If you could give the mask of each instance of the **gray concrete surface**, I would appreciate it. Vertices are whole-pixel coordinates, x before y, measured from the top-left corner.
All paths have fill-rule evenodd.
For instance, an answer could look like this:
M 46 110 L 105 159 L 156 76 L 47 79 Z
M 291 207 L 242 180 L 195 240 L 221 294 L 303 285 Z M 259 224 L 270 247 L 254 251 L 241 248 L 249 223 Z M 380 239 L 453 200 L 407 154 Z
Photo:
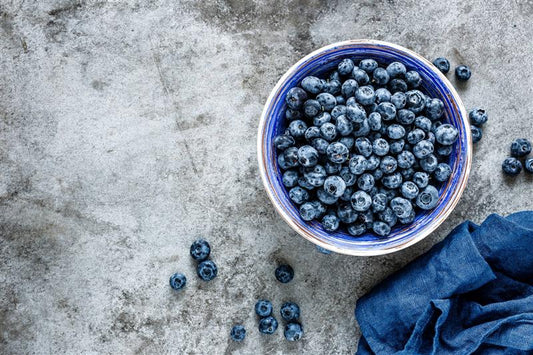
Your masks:
M 337 354 L 354 353 L 360 335 L 353 313 L 355 301 L 375 284 L 428 249 L 466 218 L 480 223 L 489 213 L 507 214 L 532 207 L 532 178 L 505 179 L 500 172 L 500 162 L 506 157 L 509 141 L 518 136 L 533 138 L 532 1 L 524 1 L 426 1 L 279 1 L 272 3 L 253 1 L 43 1 L 1 0 L 0 11 L 0 353 L 82 353 L 279 354 L 284 353 Z M 466 106 L 484 106 L 490 114 L 483 141 L 477 147 L 469 185 L 458 207 L 438 231 L 417 245 L 393 255 L 369 258 L 318 254 L 310 243 L 297 236 L 276 214 L 264 193 L 256 165 L 256 128 L 264 100 L 283 72 L 303 55 L 325 44 L 352 38 L 373 38 L 396 42 L 429 57 L 448 56 L 453 64 L 466 63 L 474 69 L 471 81 L 459 88 Z M 300 303 L 306 338 L 296 344 L 284 341 L 281 330 L 272 336 L 259 336 L 252 308 L 257 297 L 271 298 L 277 310 L 285 299 Z M 210 240 L 220 273 L 212 283 L 202 283 L 197 279 L 187 250 L 192 240 L 201 236 Z M 279 261 L 292 263 L 297 274 L 292 284 L 279 285 L 272 274 Z M 178 295 L 167 286 L 170 273 L 183 271 L 190 279 L 186 290 Z M 228 339 L 233 322 L 243 322 L 249 331 L 245 343 L 235 344 Z

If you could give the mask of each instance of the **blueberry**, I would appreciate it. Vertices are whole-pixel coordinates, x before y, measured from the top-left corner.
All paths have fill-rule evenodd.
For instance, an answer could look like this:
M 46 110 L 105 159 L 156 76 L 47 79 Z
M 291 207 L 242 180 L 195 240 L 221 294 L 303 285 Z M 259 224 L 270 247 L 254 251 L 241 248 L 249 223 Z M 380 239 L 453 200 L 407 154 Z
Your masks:
M 205 260 L 198 264 L 197 269 L 197 275 L 204 281 L 209 281 L 213 279 L 217 276 L 217 272 L 218 270 L 216 264 L 211 260 Z
M 327 175 L 324 167 L 318 164 L 313 167 L 308 168 L 304 168 L 304 172 L 303 174 L 306 181 L 311 185 L 315 187 L 317 187 L 322 186 L 325 180 L 326 176 Z
M 375 155 L 371 155 L 367 160 L 366 166 L 366 170 L 369 171 L 370 171 L 374 170 L 378 168 L 380 164 L 380 158 L 379 158 Z
M 409 87 L 414 88 L 415 88 L 419 87 L 422 81 L 422 80 L 419 73 L 416 71 L 408 71 L 405 75 L 405 79 Z
M 335 97 L 332 94 L 328 93 L 319 93 L 321 94 L 317 95 L 316 100 L 318 101 L 322 108 L 322 110 L 329 111 L 331 111 L 337 104 Z
M 316 187 L 308 183 L 308 182 L 304 175 L 303 177 L 298 178 L 298 186 L 303 188 L 307 190 L 307 191 L 311 191 Z
M 524 168 L 526 172 L 531 173 L 533 174 L 533 158 L 529 158 L 525 160 L 524 164 Z
M 179 290 L 183 289 L 186 285 L 186 280 L 187 282 L 185 275 L 184 275 L 180 273 L 175 273 L 170 277 L 170 281 L 169 281 L 171 288 L 175 290 Z
M 302 115 L 300 111 L 299 110 L 295 110 L 288 108 L 285 112 L 285 118 L 290 121 L 297 119 L 301 119 L 302 117 Z
M 455 74 L 456 78 L 460 81 L 466 81 L 470 79 L 471 75 L 471 71 L 469 67 L 465 65 L 458 65 L 455 70 Z
M 395 105 L 390 102 L 381 102 L 377 107 L 376 111 L 380 114 L 383 121 L 390 121 L 394 119 L 396 115 L 396 109 Z
M 303 334 L 303 327 L 298 323 L 287 323 L 285 327 L 284 334 L 285 338 L 289 341 L 296 341 L 302 338 Z
M 326 153 L 328 158 L 331 162 L 338 163 L 343 163 L 348 160 L 349 154 L 349 149 L 343 144 L 339 142 L 332 142 L 327 148 Z
M 396 197 L 391 200 L 390 204 L 391 208 L 398 218 L 407 218 L 411 213 L 413 209 L 413 207 L 410 201 L 404 198 L 400 197 Z
M 407 108 L 408 108 L 415 113 L 419 113 L 424 110 L 426 103 L 426 97 L 423 93 L 418 90 L 413 90 L 406 92 L 406 104 Z
M 335 80 L 339 81 L 341 80 L 339 72 L 336 70 L 335 70 L 331 72 L 328 78 L 330 80 Z
M 317 196 L 320 202 L 321 202 L 326 205 L 332 205 L 338 202 L 338 197 L 334 196 L 327 192 L 323 189 L 318 189 L 317 192 Z
M 355 192 L 354 187 L 355 186 L 347 186 L 344 193 L 343 194 L 340 198 L 342 201 L 349 202 L 351 199 L 351 195 Z
M 274 317 L 270 316 L 267 317 L 263 318 L 262 318 L 259 323 L 259 332 L 263 333 L 264 334 L 273 334 L 276 330 L 278 326 L 278 322 L 277 321 Z
M 322 138 L 316 138 L 311 141 L 311 146 L 312 146 L 321 154 L 326 154 L 327 149 L 329 145 L 329 142 Z
M 380 212 L 384 210 L 387 206 L 388 201 L 386 195 L 382 193 L 378 193 L 372 197 L 372 210 L 375 212 Z
M 293 279 L 294 275 L 294 271 L 292 267 L 288 265 L 280 265 L 275 271 L 275 276 L 278 281 L 282 283 L 287 283 L 289 282 Z
M 282 180 L 284 186 L 288 188 L 290 188 L 296 186 L 299 176 L 298 172 L 295 170 L 288 170 L 283 173 Z
M 353 69 L 352 73 L 352 77 L 357 81 L 359 85 L 365 85 L 369 83 L 370 81 L 370 79 L 367 73 L 363 70 L 356 67 L 356 68 Z
M 317 251 L 323 254 L 328 255 L 332 253 L 333 252 L 320 246 L 316 245 L 316 247 Z
M 413 176 L 413 181 L 421 190 L 421 188 L 425 188 L 428 185 L 429 181 L 429 174 L 425 172 L 415 172 Z
M 471 110 L 470 109 L 469 115 L 470 121 L 473 125 L 480 126 L 481 126 L 487 122 L 488 118 L 486 111 L 480 108 L 475 108 Z
M 404 80 L 400 79 L 392 79 L 389 84 L 389 87 L 390 91 L 394 93 L 399 92 L 406 92 L 408 89 L 407 83 Z
M 354 104 L 356 105 L 348 105 L 346 109 L 346 115 L 352 122 L 357 123 L 362 123 L 367 117 L 365 109 L 360 105 L 358 104 Z
M 383 176 L 384 174 L 382 170 L 378 169 L 377 169 L 372 172 L 372 176 L 373 175 L 375 181 L 376 181 L 380 180 Z
M 405 148 L 405 141 L 402 139 L 398 139 L 400 140 L 395 140 L 390 143 L 390 153 L 394 154 L 398 154 L 402 152 Z
M 274 144 L 276 148 L 280 150 L 284 150 L 294 145 L 295 141 L 293 137 L 289 135 L 281 134 L 283 135 L 279 135 L 274 138 Z
M 366 232 L 367 229 L 365 224 L 363 223 L 355 223 L 347 226 L 347 229 L 348 233 L 354 236 L 359 236 Z
M 310 202 L 313 207 L 315 208 L 316 214 L 316 218 L 318 219 L 322 217 L 327 211 L 326 207 L 318 201 L 316 200 Z
M 394 173 L 389 175 L 385 175 L 381 180 L 383 186 L 389 189 L 395 189 L 399 187 L 402 183 L 403 179 L 401 173 L 397 172 Z
M 352 196 L 351 200 L 352 206 L 355 211 L 362 212 L 366 211 L 370 208 L 372 204 L 372 197 L 365 192 L 360 190 L 355 192 Z
M 329 122 L 328 122 L 321 125 L 320 128 L 321 137 L 326 140 L 330 141 L 334 140 L 337 136 L 337 131 L 336 127 L 333 123 Z
M 382 237 L 389 235 L 391 231 L 391 228 L 387 223 L 379 221 L 377 221 L 373 223 L 373 228 L 372 226 L 374 233 L 375 233 L 380 236 L 384 236 Z
M 339 94 L 341 90 L 341 82 L 338 80 L 330 80 L 324 84 L 324 90 L 325 92 L 330 94 L 335 95 Z
M 338 65 L 338 66 L 337 70 L 339 74 L 345 76 L 350 74 L 353 70 L 355 66 L 352 60 L 350 59 L 343 59 Z
M 307 96 L 306 92 L 302 89 L 298 87 L 292 87 L 288 92 L 285 99 L 287 106 L 291 109 L 297 110 L 300 109 L 305 100 L 307 100 Z
M 205 240 L 201 239 L 197 239 L 199 240 L 194 241 L 191 246 L 190 249 L 190 254 L 192 258 L 199 262 L 205 260 L 209 257 L 210 253 L 210 247 L 209 243 Z
M 299 186 L 297 186 L 289 190 L 289 196 L 291 200 L 297 204 L 301 204 L 305 202 L 309 199 L 309 195 L 308 191 L 303 188 Z
M 355 139 L 352 137 L 343 137 L 339 139 L 339 142 L 343 144 L 350 150 L 352 149 L 355 143 Z
M 378 104 L 382 102 L 390 102 L 391 100 L 391 93 L 385 88 L 380 88 L 375 91 L 376 101 Z
M 291 302 L 285 302 L 281 307 L 280 312 L 281 316 L 285 321 L 289 322 L 298 320 L 300 316 L 300 310 L 299 306 L 295 303 Z
M 346 106 L 348 107 L 350 106 L 354 106 L 358 105 L 354 96 L 351 97 L 346 100 Z
M 347 114 L 346 113 L 346 107 L 343 103 L 342 105 L 339 104 L 333 108 L 331 112 L 331 117 L 334 119 L 338 118 L 339 116 Z
M 406 131 L 404 127 L 398 124 L 391 124 L 391 125 L 387 127 L 387 135 L 392 139 L 400 139 L 404 137 L 406 133 Z
M 356 175 L 359 175 L 363 174 L 366 169 L 366 159 L 364 156 L 360 155 L 355 155 L 349 160 L 349 164 L 348 166 L 350 170 L 350 172 Z
M 522 157 L 526 156 L 530 153 L 532 149 L 531 144 L 527 139 L 523 138 L 519 138 L 515 140 L 514 140 L 511 145 L 511 155 L 514 157 Z
M 415 118 L 415 127 L 416 127 L 424 131 L 424 132 L 428 132 L 432 129 L 431 128 L 432 123 L 430 119 L 424 116 L 419 116 Z
M 416 161 L 415 157 L 412 152 L 408 151 L 402 151 L 397 157 L 397 162 L 399 167 L 403 169 L 407 169 L 412 167 Z
M 439 156 L 443 157 L 448 156 L 452 153 L 453 149 L 453 146 L 449 145 L 451 146 L 439 146 L 436 151 Z
M 397 160 L 394 158 L 390 156 L 386 156 L 381 159 L 380 165 L 380 169 L 386 174 L 392 174 L 397 168 Z
M 378 63 L 373 59 L 362 59 L 359 64 L 359 68 L 363 70 L 368 73 L 370 73 L 374 72 L 377 67 L 378 69 Z
M 325 170 L 328 175 L 338 174 L 340 171 L 342 167 L 342 165 L 338 163 L 334 163 L 328 160 L 324 165 Z
M 425 171 L 429 173 L 431 173 L 435 171 L 437 167 L 438 163 L 438 161 L 435 155 L 433 154 L 429 154 L 429 155 L 419 161 L 420 167 Z
M 339 134 L 343 136 L 347 136 L 351 134 L 353 131 L 353 125 L 351 121 L 343 115 L 342 115 L 337 118 L 336 123 L 336 128 Z
M 271 302 L 267 300 L 261 299 L 256 302 L 255 307 L 255 311 L 258 316 L 264 318 L 262 317 L 267 317 L 271 315 L 272 313 L 273 307 Z
M 346 224 L 352 223 L 356 220 L 358 216 L 354 209 L 352 207 L 351 203 L 345 202 L 347 203 L 342 203 L 338 205 L 337 210 L 337 214 L 339 218 L 343 223 L 348 223 Z
M 318 156 L 319 158 L 318 152 L 316 149 L 309 145 L 304 145 L 299 148 L 298 151 L 297 156 L 298 154 L 298 160 L 300 164 L 301 165 L 305 167 L 312 167 L 318 164 Z
M 325 180 L 324 185 L 324 190 L 330 194 L 338 198 L 339 197 L 344 193 L 346 186 L 345 181 L 339 176 L 337 176 L 333 175 L 335 176 L 330 176 Z
M 307 141 L 311 141 L 315 138 L 319 138 L 320 136 L 320 131 L 319 127 L 315 126 L 311 126 L 310 128 L 309 126 L 305 132 L 304 136 Z
M 357 178 L 356 174 L 352 173 L 349 168 L 350 167 L 343 167 L 340 172 L 339 175 L 345 182 L 346 186 L 352 186 L 356 183 L 357 179 Z
M 333 215 L 325 215 L 322 220 L 322 224 L 325 230 L 331 232 L 336 231 L 339 227 L 339 220 L 337 216 Z
M 432 122 L 431 131 L 432 132 L 434 133 L 439 126 L 443 124 L 443 123 L 439 121 L 434 121 L 436 122 Z
M 443 115 L 444 111 L 444 104 L 440 99 L 434 98 L 429 98 L 431 99 L 427 99 L 426 104 L 426 109 L 425 107 L 427 117 L 432 120 L 436 120 L 438 119 Z
M 357 90 L 359 86 L 356 80 L 354 79 L 348 79 L 342 84 L 341 89 L 341 93 L 343 97 L 348 98 L 354 96 L 356 91 Z
M 433 185 L 429 185 L 423 189 L 419 194 L 416 199 L 416 205 L 420 208 L 424 210 L 429 210 L 435 208 L 438 202 L 439 196 L 438 191 Z
M 397 221 L 397 217 L 393 210 L 389 207 L 387 207 L 382 211 L 378 213 L 378 217 L 381 221 L 386 223 L 387 224 L 391 227 L 395 225 Z
M 422 159 L 433 153 L 434 149 L 434 145 L 430 142 L 427 140 L 423 140 L 419 142 L 413 147 L 413 153 L 417 159 Z
M 415 115 L 411 110 L 405 109 L 399 109 L 397 113 L 397 120 L 400 124 L 404 125 L 408 125 L 412 124 L 415 120 Z
M 319 101 L 313 99 L 309 99 L 304 102 L 303 107 L 303 111 L 306 116 L 310 118 L 317 116 L 321 111 L 322 107 Z
M 449 72 L 450 68 L 450 64 L 448 60 L 446 58 L 442 57 L 437 57 L 433 62 L 433 63 L 441 72 L 445 74 Z
M 435 134 L 432 132 L 428 132 L 427 135 L 426 140 L 432 144 L 435 144 L 436 139 L 435 138 Z
M 453 126 L 449 124 L 443 124 L 438 127 L 437 128 L 434 133 L 437 142 L 443 145 L 450 145 L 454 143 L 458 138 L 458 129 Z
M 425 135 L 426 135 L 424 131 L 418 128 L 416 128 L 408 133 L 407 138 L 408 143 L 412 145 L 414 145 L 424 139 Z
M 353 133 L 354 137 L 361 137 L 369 135 L 370 129 L 368 122 L 368 119 L 366 119 L 361 122 L 361 123 L 355 123 L 354 126 L 354 131 Z
M 360 137 L 355 140 L 355 146 L 358 152 L 362 155 L 367 158 L 368 157 L 372 154 L 372 143 L 366 138 L 365 138 Z
M 282 170 L 285 170 L 295 166 L 292 166 L 287 162 L 284 154 L 283 153 L 278 155 L 277 160 L 278 164 Z
M 390 102 L 395 106 L 397 110 L 401 109 L 405 107 L 407 103 L 407 97 L 405 93 L 401 92 L 395 92 L 391 97 L 391 98 Z
M 408 199 L 415 199 L 419 192 L 419 188 L 414 182 L 410 181 L 406 181 L 402 184 L 401 188 L 401 192 L 402 196 Z M 402 218 L 406 218 L 404 217 L 399 217 Z
M 390 78 L 389 74 L 385 69 L 381 68 L 377 68 L 373 73 L 373 82 L 377 84 L 378 85 L 385 85 L 389 82 Z
M 322 125 L 331 121 L 332 117 L 329 112 L 322 112 L 313 118 L 313 122 L 314 126 L 319 127 L 323 126 Z
M 230 333 L 231 339 L 238 342 L 243 341 L 246 335 L 246 331 L 243 325 L 235 325 L 232 329 Z
M 321 92 L 324 88 L 323 82 L 318 78 L 313 76 L 308 76 L 303 79 L 301 83 L 301 87 L 308 92 L 315 95 Z
M 368 173 L 364 173 L 366 174 L 363 174 L 359 177 L 357 182 L 359 189 L 368 193 L 372 190 L 375 184 L 374 176 Z
M 399 195 L 398 194 L 397 191 L 393 189 L 381 188 L 379 191 L 379 193 L 385 194 L 387 198 L 387 202 L 388 200 L 389 202 L 395 197 Z
M 336 107 L 340 105 L 345 105 L 346 101 L 344 97 L 342 95 L 339 95 L 335 96 L 335 97 L 337 104 L 338 105 L 334 107 Z M 342 91 L 342 86 L 341 89 Z
M 369 105 L 373 103 L 375 99 L 375 93 L 372 87 L 370 86 L 360 86 L 356 91 L 355 95 L 357 102 L 361 104 L 362 105 Z
M 522 166 L 521 162 L 517 159 L 513 157 L 510 157 L 505 159 L 502 165 L 502 169 L 505 174 L 513 176 L 517 175 L 521 172 L 522 168 Z
M 406 68 L 403 63 L 397 62 L 393 62 L 388 65 L 386 70 L 389 74 L 391 78 L 402 77 L 406 74 Z
M 289 130 L 290 135 L 295 138 L 299 138 L 304 137 L 305 133 L 307 129 L 307 125 L 304 121 L 300 120 L 295 120 L 290 123 L 288 128 Z
M 441 182 L 447 181 L 452 172 L 451 168 L 449 164 L 443 163 L 439 163 L 433 174 L 434 174 L 435 179 Z

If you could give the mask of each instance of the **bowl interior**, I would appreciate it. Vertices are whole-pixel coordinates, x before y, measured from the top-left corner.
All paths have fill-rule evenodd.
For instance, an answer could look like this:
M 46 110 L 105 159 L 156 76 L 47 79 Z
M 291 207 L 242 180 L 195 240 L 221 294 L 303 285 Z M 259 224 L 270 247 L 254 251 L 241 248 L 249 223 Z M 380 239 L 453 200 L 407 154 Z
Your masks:
M 375 255 L 394 251 L 410 245 L 426 236 L 444 220 L 456 204 L 465 186 L 470 167 L 471 149 L 470 127 L 466 119 L 466 114 L 460 99 L 454 89 L 444 76 L 426 60 L 415 53 L 401 47 L 389 43 L 373 41 L 348 41 L 326 47 L 312 53 L 293 66 L 280 80 L 272 92 L 265 107 L 259 132 L 259 152 L 260 166 L 267 191 L 277 210 L 288 223 L 300 234 L 318 245 L 337 252 L 355 255 Z M 312 75 L 323 77 L 335 68 L 343 58 L 351 58 L 356 62 L 365 58 L 372 58 L 382 65 L 395 61 L 403 62 L 408 70 L 417 70 L 423 79 L 420 90 L 430 96 L 441 99 L 444 104 L 445 112 L 442 120 L 455 126 L 459 131 L 459 137 L 450 156 L 449 163 L 452 168 L 452 174 L 449 180 L 439 186 L 440 197 L 438 206 L 434 210 L 422 212 L 418 211 L 414 222 L 409 225 L 400 225 L 395 227 L 388 238 L 380 238 L 369 232 L 356 238 L 342 231 L 332 232 L 325 231 L 318 221 L 306 222 L 301 219 L 296 205 L 292 203 L 282 182 L 282 175 L 277 164 L 277 154 L 273 144 L 273 138 L 284 131 L 287 125 L 284 115 L 286 109 L 285 98 L 287 91 L 298 84 L 305 76 Z

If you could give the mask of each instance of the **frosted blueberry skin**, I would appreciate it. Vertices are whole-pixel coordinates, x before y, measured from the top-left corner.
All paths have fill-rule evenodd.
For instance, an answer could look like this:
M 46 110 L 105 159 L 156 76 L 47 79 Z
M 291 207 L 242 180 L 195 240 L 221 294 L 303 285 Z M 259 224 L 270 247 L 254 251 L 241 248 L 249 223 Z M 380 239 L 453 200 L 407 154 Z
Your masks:
M 174 273 L 170 278 L 169 283 L 172 289 L 178 291 L 182 289 L 186 286 L 186 282 L 187 282 L 185 275 L 184 275 L 180 273 Z
M 300 340 L 303 336 L 303 327 L 298 323 L 292 322 L 294 323 L 288 323 L 285 327 L 284 333 L 284 337 L 289 341 L 296 341 Z
M 504 160 L 502 164 L 502 169 L 505 174 L 511 176 L 515 176 L 519 174 L 522 170 L 522 165 L 520 161 L 517 158 L 513 157 L 509 157 Z
M 466 81 L 470 79 L 471 75 L 471 71 L 469 67 L 465 65 L 460 65 L 455 68 L 455 74 L 456 78 L 460 81 Z
M 269 335 L 274 333 L 277 329 L 278 327 L 278 323 L 276 319 L 272 316 L 268 316 L 260 320 L 258 328 L 260 333 Z

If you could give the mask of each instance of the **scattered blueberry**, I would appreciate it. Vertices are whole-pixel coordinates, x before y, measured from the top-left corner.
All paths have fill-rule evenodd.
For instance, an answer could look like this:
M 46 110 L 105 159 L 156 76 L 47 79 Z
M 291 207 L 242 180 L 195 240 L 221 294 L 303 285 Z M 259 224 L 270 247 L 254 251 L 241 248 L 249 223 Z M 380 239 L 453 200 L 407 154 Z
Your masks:
M 293 279 L 294 275 L 294 271 L 292 267 L 288 265 L 280 265 L 275 271 L 275 276 L 278 281 L 282 283 L 287 283 L 289 282 Z
M 465 65 L 460 65 L 456 67 L 455 71 L 455 75 L 458 80 L 462 81 L 466 81 L 470 79 L 471 75 L 471 71 L 469 67 Z
M 502 164 L 502 169 L 505 174 L 512 176 L 518 175 L 521 171 L 522 169 L 522 165 L 520 161 L 514 157 L 508 157 L 510 158 L 506 158 Z
M 202 261 L 206 260 L 209 256 L 211 251 L 209 243 L 206 240 L 200 239 L 193 242 L 190 248 L 190 253 L 191 257 L 197 261 Z
M 450 68 L 450 64 L 448 60 L 447 59 L 443 57 L 439 57 L 434 60 L 433 63 L 441 72 L 445 74 L 449 72 Z
M 277 330 L 278 324 L 277 320 L 272 316 L 268 316 L 266 317 L 261 319 L 259 323 L 259 332 L 263 333 L 264 334 L 272 334 Z
M 185 275 L 184 275 L 180 273 L 174 273 L 170 278 L 170 285 L 172 289 L 176 290 L 180 290 L 186 286 L 186 280 L 187 282 Z
M 281 307 L 280 312 L 281 316 L 285 321 L 289 322 L 298 320 L 298 319 L 300 315 L 300 310 L 299 306 L 295 303 L 291 302 L 285 302 Z
M 284 334 L 285 338 L 289 341 L 296 341 L 302 338 L 303 334 L 303 330 L 302 326 L 298 323 L 288 323 L 285 327 Z
M 256 302 L 255 306 L 255 310 L 256 314 L 260 317 L 266 317 L 271 315 L 273 307 L 271 301 L 261 299 Z
M 209 281 L 213 279 L 217 276 L 217 272 L 218 270 L 216 265 L 213 261 L 209 260 L 205 260 L 198 264 L 197 269 L 197 275 L 204 281 Z
M 474 144 L 475 144 L 479 142 L 482 138 L 482 130 L 481 128 L 474 125 L 471 126 L 472 140 Z
M 231 339 L 238 342 L 243 341 L 246 335 L 246 331 L 243 325 L 235 325 L 232 329 L 230 335 L 231 335 Z
M 527 139 L 523 138 L 519 138 L 515 140 L 514 140 L 511 145 L 511 155 L 514 157 L 522 157 L 526 156 L 531 152 L 532 148 L 531 144 Z
M 475 108 L 471 110 L 470 109 L 469 115 L 470 121 L 473 125 L 477 126 L 481 126 L 486 123 L 488 119 L 488 115 L 485 110 L 484 110 L 480 108 Z
M 524 168 L 526 172 L 533 174 L 533 158 L 529 158 L 525 160 L 524 164 Z

